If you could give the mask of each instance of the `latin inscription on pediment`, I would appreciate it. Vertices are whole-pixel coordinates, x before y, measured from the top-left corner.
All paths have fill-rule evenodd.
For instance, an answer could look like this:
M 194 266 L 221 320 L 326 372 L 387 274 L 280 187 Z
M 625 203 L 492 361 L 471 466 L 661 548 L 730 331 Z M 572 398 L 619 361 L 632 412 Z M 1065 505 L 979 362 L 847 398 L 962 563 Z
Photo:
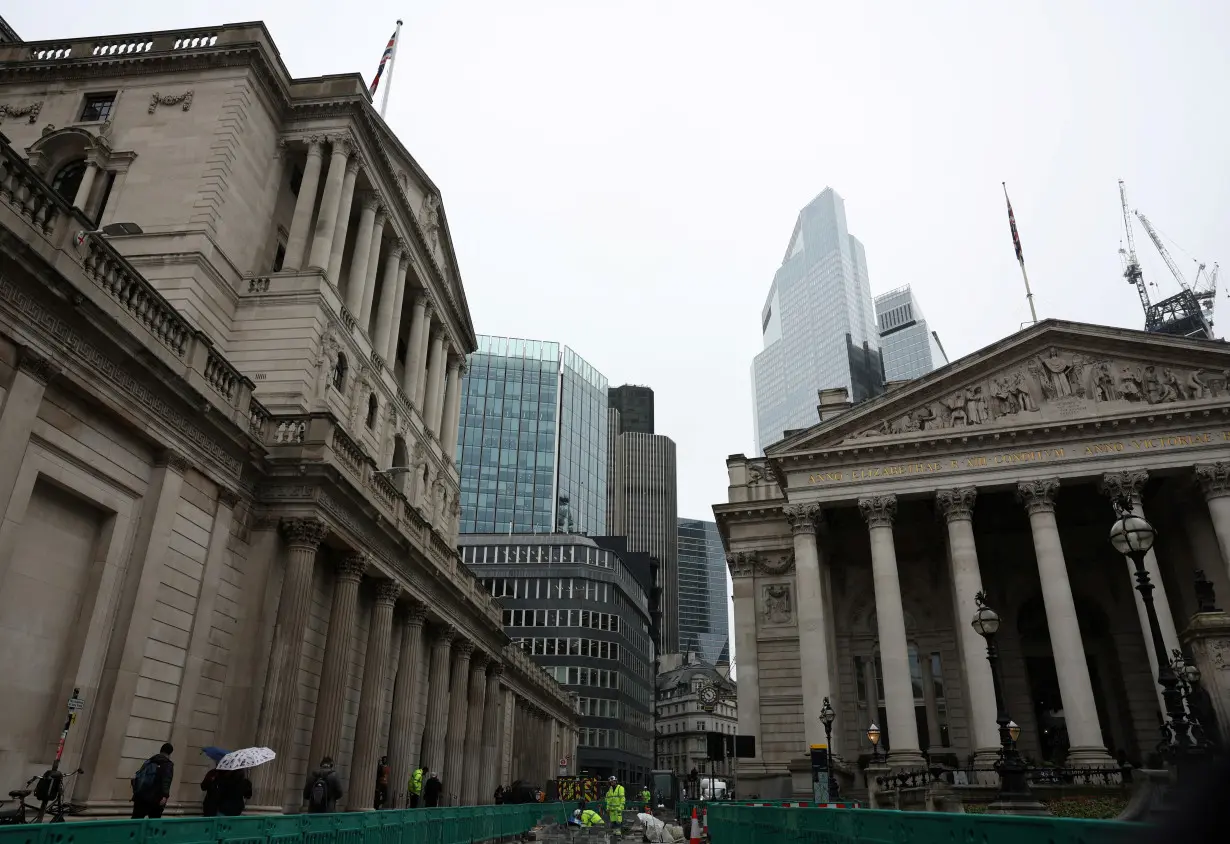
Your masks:
M 1066 351 L 1053 347 L 1041 354 L 919 405 L 900 416 L 885 420 L 856 434 L 850 439 L 889 436 L 921 431 L 958 430 L 998 424 L 1044 423 L 1091 417 L 1142 407 L 1193 402 L 1230 396 L 1230 370 L 1194 369 Z

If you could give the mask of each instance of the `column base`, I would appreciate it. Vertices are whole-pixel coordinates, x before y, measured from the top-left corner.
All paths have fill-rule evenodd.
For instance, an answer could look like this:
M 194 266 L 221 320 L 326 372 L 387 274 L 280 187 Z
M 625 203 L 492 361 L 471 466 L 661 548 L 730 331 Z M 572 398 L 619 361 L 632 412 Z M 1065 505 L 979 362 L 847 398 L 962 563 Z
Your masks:
M 999 775 L 994 769 L 999 759 L 1000 747 L 977 748 L 974 754 L 974 768 L 972 785 L 998 785 Z
M 923 769 L 927 761 L 918 749 L 905 749 L 898 751 L 890 751 L 887 758 L 888 767 L 897 771 Z
M 1119 768 L 1119 764 L 1112 758 L 1104 747 L 1098 746 L 1076 746 L 1069 748 L 1066 761 L 1066 767 Z

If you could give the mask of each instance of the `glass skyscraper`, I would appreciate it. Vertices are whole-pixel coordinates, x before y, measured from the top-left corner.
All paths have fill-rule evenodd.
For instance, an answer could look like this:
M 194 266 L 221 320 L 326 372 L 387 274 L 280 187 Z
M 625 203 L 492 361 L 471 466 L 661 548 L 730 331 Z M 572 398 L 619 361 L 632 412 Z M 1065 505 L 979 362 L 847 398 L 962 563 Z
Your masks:
M 571 349 L 558 343 L 479 335 L 478 350 L 467 357 L 467 372 L 463 380 L 457 459 L 461 488 L 460 532 L 467 533 L 549 533 L 557 531 L 603 535 L 606 530 L 607 415 L 607 379 Z
M 763 348 L 752 364 L 755 439 L 759 451 L 782 438 L 785 431 L 811 427 L 820 421 L 816 409 L 819 389 L 846 387 L 854 403 L 883 393 L 883 374 L 865 254 L 862 244 L 847 232 L 843 198 L 828 187 L 800 212 L 781 267 L 776 273 L 761 315 Z
M 880 343 L 886 381 L 894 381 L 918 378 L 949 362 L 936 333 L 929 329 L 918 302 L 908 284 L 876 297 L 874 301 L 880 337 Z
M 730 650 L 728 616 L 727 567 L 725 553 L 716 523 L 707 521 L 678 518 L 678 554 L 679 652 L 696 652 L 702 661 L 712 664 L 729 662 Z

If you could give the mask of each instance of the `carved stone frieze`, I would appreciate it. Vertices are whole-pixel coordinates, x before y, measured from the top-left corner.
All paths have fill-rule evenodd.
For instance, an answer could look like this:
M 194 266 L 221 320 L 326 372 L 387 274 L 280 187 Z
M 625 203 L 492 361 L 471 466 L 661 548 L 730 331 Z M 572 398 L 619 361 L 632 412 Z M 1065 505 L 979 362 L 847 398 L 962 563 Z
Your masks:
M 971 520 L 973 508 L 976 502 L 977 492 L 976 488 L 971 486 L 939 490 L 936 494 L 936 501 L 942 515 L 950 522 L 960 520 Z
M 784 625 L 794 623 L 794 612 L 792 587 L 788 584 L 772 584 L 764 586 L 761 592 L 762 595 L 760 613 L 762 623 L 768 625 Z
M 885 419 L 853 435 L 852 439 L 897 435 L 923 431 L 959 431 L 973 427 L 1026 422 L 1052 422 L 1092 416 L 1135 407 L 1194 402 L 1230 396 L 1230 370 L 1209 370 L 1069 351 L 1052 346 L 1044 352 L 1019 361 L 999 371 L 930 398 L 893 418 Z
M 756 570 L 757 556 L 755 552 L 737 552 L 727 556 L 728 567 L 731 574 L 732 578 L 737 578 L 750 577 L 754 575 Z
M 788 574 L 794 571 L 795 565 L 793 552 L 762 552 L 757 555 L 757 573 L 770 576 Z
M 183 93 L 176 95 L 162 95 L 158 93 L 152 94 L 148 108 L 148 113 L 153 114 L 160 105 L 165 106 L 169 106 L 177 104 L 182 104 L 182 111 L 186 111 L 190 110 L 194 94 L 194 90 L 190 89 Z
M 6 117 L 15 117 L 28 116 L 28 121 L 31 125 L 35 123 L 43 107 L 44 101 L 38 101 L 31 104 L 23 106 L 13 106 L 5 104 L 0 104 L 0 123 L 1 125 Z
M 1060 488 L 1060 483 L 1058 479 L 1042 479 L 1037 480 L 1017 482 L 1017 497 L 1030 515 L 1038 513 L 1048 513 L 1054 511 L 1054 504 Z
M 858 499 L 859 511 L 870 528 L 885 527 L 891 527 L 895 518 L 897 506 L 897 499 L 895 495 L 870 496 Z
M 1197 464 L 1194 470 L 1197 478 L 1207 499 L 1230 496 L 1230 462 L 1217 462 L 1208 464 Z

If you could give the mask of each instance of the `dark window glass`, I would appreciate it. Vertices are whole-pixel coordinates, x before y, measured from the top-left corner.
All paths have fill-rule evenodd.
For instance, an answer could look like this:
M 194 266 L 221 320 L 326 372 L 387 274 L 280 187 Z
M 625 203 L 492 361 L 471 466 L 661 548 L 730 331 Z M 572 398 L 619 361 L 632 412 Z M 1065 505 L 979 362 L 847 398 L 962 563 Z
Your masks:
M 80 121 L 105 121 L 109 119 L 116 95 L 112 93 L 86 95 Z

